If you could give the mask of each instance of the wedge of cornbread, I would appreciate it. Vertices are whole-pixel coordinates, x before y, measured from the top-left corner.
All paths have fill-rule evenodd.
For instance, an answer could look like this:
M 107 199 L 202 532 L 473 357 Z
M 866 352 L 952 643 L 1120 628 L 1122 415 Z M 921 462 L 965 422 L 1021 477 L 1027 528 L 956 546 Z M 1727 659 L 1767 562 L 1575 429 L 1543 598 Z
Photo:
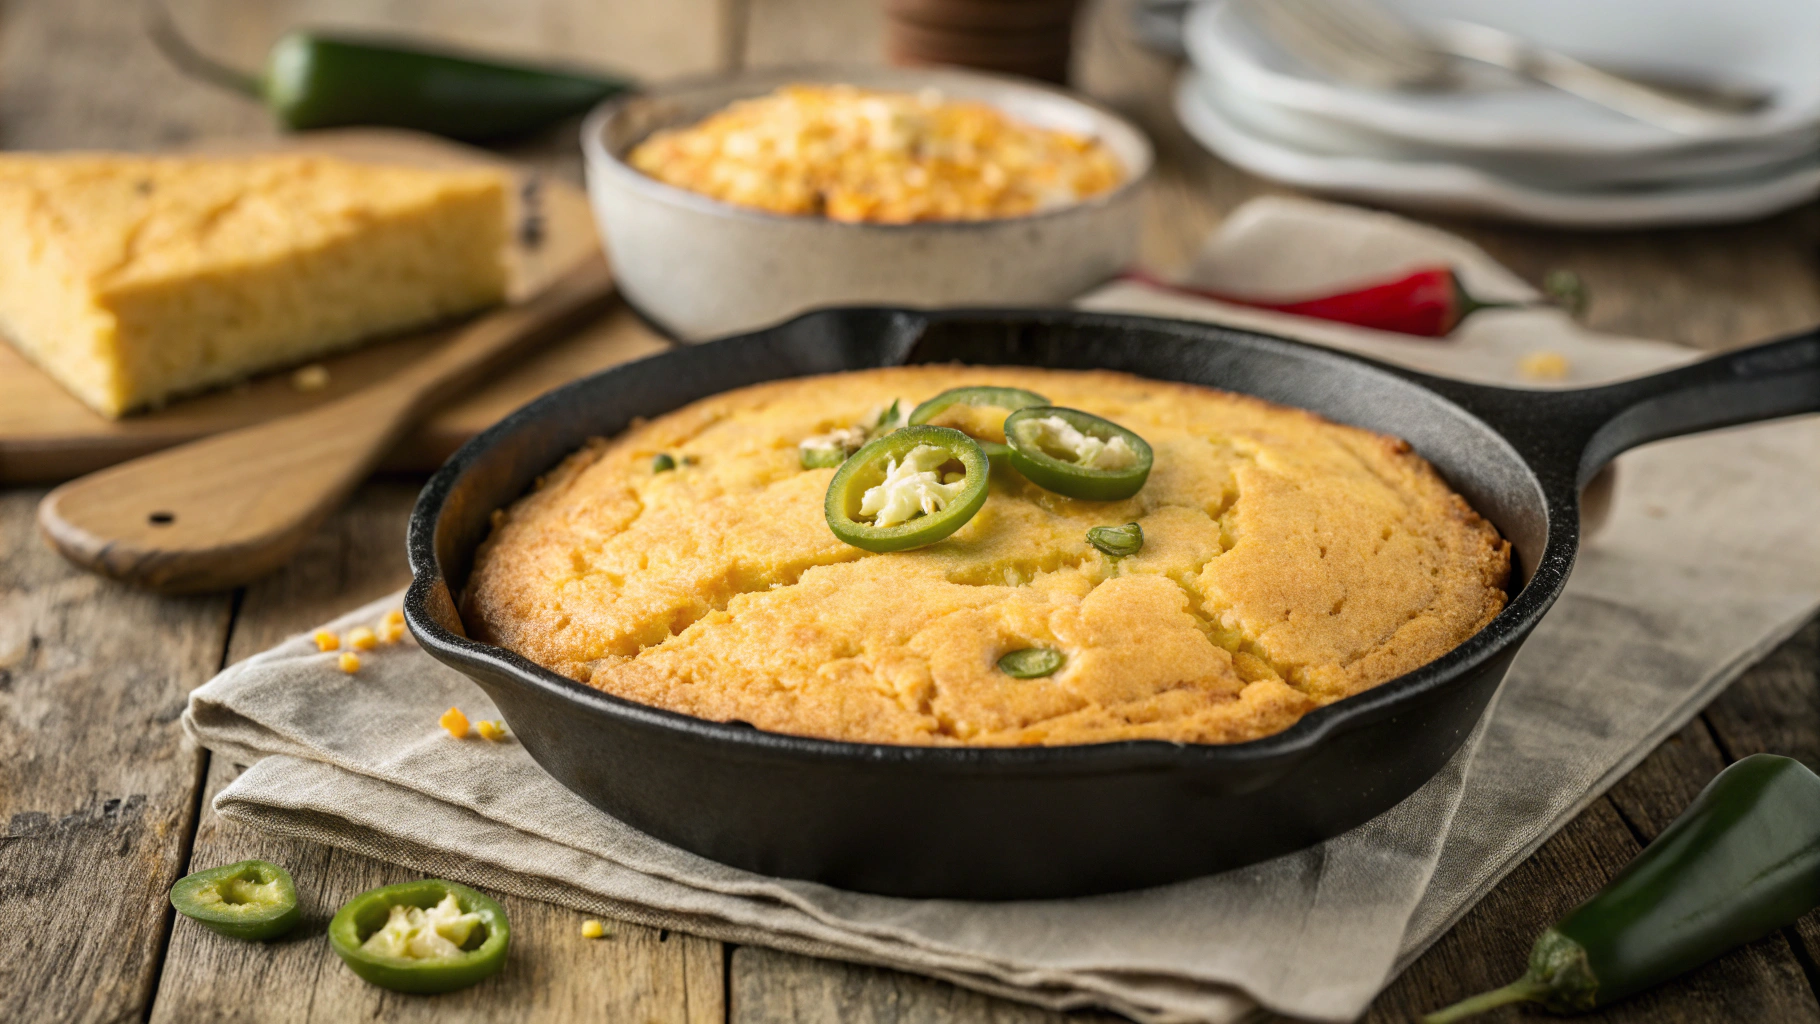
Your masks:
M 223 157 L 155 157 L 100 154 L 0 155 L 0 330 L 32 360 L 93 409 L 112 418 L 169 399 L 495 303 L 505 295 L 509 189 L 505 174 L 488 169 L 439 170 L 360 163 L 313 155 L 281 154 Z

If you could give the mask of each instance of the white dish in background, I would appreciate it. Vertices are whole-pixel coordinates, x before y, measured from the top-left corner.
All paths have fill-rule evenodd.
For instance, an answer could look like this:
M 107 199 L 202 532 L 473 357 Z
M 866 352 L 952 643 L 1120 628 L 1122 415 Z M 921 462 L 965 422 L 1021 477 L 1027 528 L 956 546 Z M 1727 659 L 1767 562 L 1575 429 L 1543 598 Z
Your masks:
M 1629 228 L 1731 222 L 1761 217 L 1820 196 L 1820 153 L 1767 177 L 1624 189 L 1552 190 L 1511 180 L 1474 167 L 1440 161 L 1400 160 L 1377 156 L 1331 154 L 1303 149 L 1248 128 L 1218 103 L 1219 91 L 1206 86 L 1195 72 L 1185 72 L 1177 86 L 1175 113 L 1192 136 L 1231 163 L 1265 177 L 1324 193 L 1395 206 L 1577 228 Z
M 1140 195 L 1154 162 L 1150 142 L 1131 122 L 1073 94 L 1034 82 L 955 69 L 854 67 L 767 70 L 674 83 L 604 103 L 586 119 L 581 134 L 590 197 L 620 290 L 632 304 L 675 336 L 698 341 L 768 326 L 811 308 L 838 305 L 948 306 L 1060 304 L 1122 272 L 1134 261 L 1141 222 Z M 948 96 L 988 103 L 1025 122 L 1096 137 L 1119 158 L 1129 177 L 1111 192 L 1061 207 L 1017 218 L 901 224 L 848 223 L 815 216 L 788 216 L 737 206 L 659 182 L 630 167 L 622 157 L 656 129 L 694 122 L 732 102 L 800 81 L 837 82 L 910 93 L 933 87 Z
M 1697 139 L 1650 125 L 1546 86 L 1519 81 L 1492 69 L 1471 69 L 1469 89 L 1426 92 L 1371 91 L 1329 80 L 1309 70 L 1270 41 L 1232 3 L 1204 3 L 1189 13 L 1183 42 L 1198 67 L 1217 68 L 1224 81 L 1264 102 L 1444 152 L 1468 150 L 1565 158 L 1650 158 L 1720 145 L 1771 150 L 1770 159 L 1795 157 L 1820 142 L 1820 4 L 1812 0 L 1635 0 L 1379 0 L 1388 8 L 1417 25 L 1449 17 L 1499 28 L 1552 48 L 1614 67 L 1749 77 L 1776 92 L 1769 109 L 1744 121 L 1723 140 Z
M 1616 158 L 1593 158 L 1524 152 L 1505 153 L 1474 148 L 1437 147 L 1400 140 L 1395 137 L 1305 111 L 1277 106 L 1248 93 L 1224 75 L 1217 66 L 1198 66 L 1198 87 L 1205 90 L 1208 101 L 1252 132 L 1304 150 L 1336 156 L 1352 155 L 1402 161 L 1443 162 L 1477 167 L 1503 178 L 1553 190 L 1593 187 L 1682 183 L 1689 180 L 1768 173 L 1815 151 L 1815 147 L 1749 147 L 1705 146 L 1676 151 Z

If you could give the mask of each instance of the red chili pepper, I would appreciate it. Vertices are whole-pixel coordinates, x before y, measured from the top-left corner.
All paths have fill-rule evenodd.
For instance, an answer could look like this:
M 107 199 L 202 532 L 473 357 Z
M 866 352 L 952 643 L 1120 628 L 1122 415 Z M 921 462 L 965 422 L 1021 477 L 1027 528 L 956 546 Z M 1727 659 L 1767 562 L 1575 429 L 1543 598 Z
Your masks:
M 1400 278 L 1339 293 L 1289 302 L 1265 301 L 1166 282 L 1138 269 L 1127 273 L 1123 277 L 1158 288 L 1244 306 L 1299 315 L 1421 337 L 1442 337 L 1451 333 L 1467 316 L 1478 309 L 1507 307 L 1512 304 L 1480 302 L 1468 293 L 1450 267 L 1420 268 Z

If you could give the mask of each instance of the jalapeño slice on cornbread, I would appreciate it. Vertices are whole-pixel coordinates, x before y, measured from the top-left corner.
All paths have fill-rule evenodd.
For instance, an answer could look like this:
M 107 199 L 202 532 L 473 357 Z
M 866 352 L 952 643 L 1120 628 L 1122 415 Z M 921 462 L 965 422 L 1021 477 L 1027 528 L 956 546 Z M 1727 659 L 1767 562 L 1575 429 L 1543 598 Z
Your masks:
M 943 745 L 1075 744 L 1143 739 L 1190 743 L 1237 743 L 1285 730 L 1305 714 L 1436 660 L 1489 623 L 1504 606 L 1510 546 L 1404 442 L 1246 396 L 1109 372 L 929 364 L 782 380 L 715 395 L 581 448 L 498 516 L 476 556 L 461 608 L 470 635 L 508 648 L 544 667 L 623 698 L 709 720 L 744 722 L 774 732 L 864 742 Z M 1149 471 L 1136 491 L 1068 495 L 1009 467 L 982 473 L 936 451 L 913 470 L 940 481 L 948 493 L 891 530 L 955 526 L 909 547 L 853 545 L 835 528 L 825 499 L 843 494 L 838 512 L 862 517 L 868 487 L 889 500 L 889 459 L 843 491 L 839 475 L 867 470 L 864 446 L 846 457 L 804 460 L 806 440 L 835 456 L 857 432 L 902 464 L 928 434 L 966 436 L 933 423 L 892 430 L 889 408 L 911 409 L 953 388 L 1020 389 L 1054 404 L 1022 410 L 1045 424 L 1029 441 L 1055 454 L 1056 472 L 1079 468 L 1118 436 Z M 987 417 L 962 424 L 988 434 L 1005 409 L 992 404 Z M 964 491 L 976 478 L 988 486 L 976 509 Z M 672 471 L 651 472 L 658 453 L 672 456 Z
M 439 170 L 360 163 L 315 155 L 283 154 L 223 157 L 149 157 L 101 154 L 0 156 L 0 330 L 32 360 L 93 409 L 112 418 L 168 399 L 495 303 L 506 294 L 507 177 L 490 169 Z

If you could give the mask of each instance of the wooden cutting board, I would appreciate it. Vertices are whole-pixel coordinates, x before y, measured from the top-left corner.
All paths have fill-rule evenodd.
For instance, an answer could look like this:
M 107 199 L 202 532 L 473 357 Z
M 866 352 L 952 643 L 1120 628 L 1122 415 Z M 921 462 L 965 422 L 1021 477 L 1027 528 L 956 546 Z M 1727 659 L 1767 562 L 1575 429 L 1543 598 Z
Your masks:
M 316 391 L 299 390 L 289 369 L 265 375 L 237 386 L 181 400 L 159 409 L 113 421 L 94 413 L 6 344 L 0 341 L 0 484 L 50 483 L 65 480 L 187 440 L 316 407 L 405 367 L 449 338 L 454 325 L 386 340 L 319 361 L 329 370 L 329 385 Z M 481 163 L 509 168 L 518 177 L 511 294 L 517 299 L 533 294 L 599 248 L 591 211 L 581 188 L 482 151 L 413 132 L 361 129 L 307 134 L 286 139 L 280 145 L 381 162 L 441 166 Z M 540 349 L 500 376 L 430 417 L 387 458 L 384 469 L 425 471 L 436 467 L 462 443 L 515 408 L 551 388 L 606 367 L 666 349 L 668 343 L 619 303 L 599 323 Z M 224 143 L 207 147 L 217 151 L 245 151 L 274 145 Z

